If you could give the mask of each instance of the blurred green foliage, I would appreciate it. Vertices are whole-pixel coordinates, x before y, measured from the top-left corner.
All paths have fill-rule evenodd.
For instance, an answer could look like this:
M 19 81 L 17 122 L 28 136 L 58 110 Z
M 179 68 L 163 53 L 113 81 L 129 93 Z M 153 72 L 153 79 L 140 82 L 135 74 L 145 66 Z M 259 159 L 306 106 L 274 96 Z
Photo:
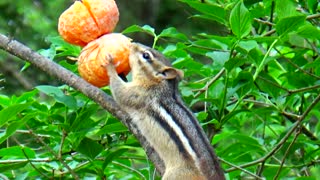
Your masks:
M 59 16 L 73 1 L 58 0 L 56 1 L 41 1 L 37 0 L 17 1 L 2 0 L 0 3 L 0 33 L 1 33 L 18 40 L 26 44 L 31 48 L 35 50 L 46 48 L 50 45 L 45 39 L 49 36 L 58 36 L 57 27 L 57 23 Z M 20 60 L 3 52 L 0 52 L 0 73 L 4 75 L 4 82 L 1 83 L 4 87 L 1 92 L 8 94 L 19 94 L 26 90 L 31 90 L 37 83 L 52 82 L 52 84 L 57 84 L 57 81 L 53 78 L 43 73 L 41 73 L 35 68 L 31 67 L 26 71 L 21 73 L 20 71 L 24 65 Z
M 20 41 L 28 43 L 28 47 L 29 46 L 34 49 L 38 49 L 42 47 L 46 47 L 48 45 L 45 41 L 46 36 L 54 36 L 58 35 L 57 28 L 57 23 L 59 16 L 72 2 L 71 0 L 67 1 L 63 0 L 49 1 L 32 0 L 22 1 L 17 1 L 13 2 L 9 0 L 2 0 L 0 3 L 1 12 L 0 21 L 0 32 L 7 35 L 11 36 L 16 39 Z
M 301 1 L 285 0 L 247 0 L 243 1 L 233 0 L 224 1 L 214 0 L 199 1 L 193 0 L 182 0 L 178 1 L 162 1 L 161 8 L 156 12 L 162 17 L 148 19 L 146 24 L 143 19 L 137 20 L 129 15 L 122 15 L 134 23 L 120 24 L 118 30 L 132 37 L 149 37 L 140 41 L 147 42 L 170 58 L 174 66 L 183 70 L 186 76 L 180 85 L 181 93 L 187 105 L 192 108 L 208 134 L 218 156 L 222 159 L 221 163 L 228 179 L 253 179 L 259 176 L 268 179 L 317 179 L 320 173 L 320 150 L 319 146 L 320 128 L 320 55 L 320 32 L 319 28 L 320 6 L 316 0 Z M 120 122 L 77 91 L 64 85 L 38 85 L 32 90 L 24 91 L 19 95 L 0 95 L 0 140 L 1 144 L 0 155 L 0 175 L 9 179 L 15 178 L 24 179 L 47 179 L 52 178 L 75 179 L 93 178 L 98 179 L 160 179 L 154 174 L 155 169 L 136 140 Z M 56 30 L 55 24 L 47 29 L 46 25 L 38 29 L 41 35 L 25 37 L 26 44 L 37 47 L 45 55 L 77 74 L 76 64 L 69 61 L 66 56 L 75 56 L 81 49 L 63 42 L 60 38 L 55 36 Z M 48 41 L 50 48 L 43 48 L 32 39 L 51 35 Z M 56 3 L 47 3 L 47 9 L 53 9 L 51 17 L 58 16 L 62 10 L 58 12 Z M 121 14 L 126 12 L 129 5 L 119 0 Z M 36 7 L 22 1 L 19 7 Z M 39 19 L 44 18 L 47 11 L 39 11 Z M 26 34 L 21 27 L 20 38 L 24 38 Z M 12 9 L 12 14 L 22 11 L 18 9 Z M 188 15 L 180 16 L 182 11 L 188 12 Z M 104 87 L 105 93 L 110 93 L 108 87 Z M 179 11 L 172 10 L 172 3 Z M 235 166 L 245 168 L 240 171 Z M 7 24 L 7 19 L 0 23 Z M 185 25 L 186 20 L 192 22 Z M 219 27 L 217 31 L 213 26 Z M 170 17 L 167 22 L 165 17 Z

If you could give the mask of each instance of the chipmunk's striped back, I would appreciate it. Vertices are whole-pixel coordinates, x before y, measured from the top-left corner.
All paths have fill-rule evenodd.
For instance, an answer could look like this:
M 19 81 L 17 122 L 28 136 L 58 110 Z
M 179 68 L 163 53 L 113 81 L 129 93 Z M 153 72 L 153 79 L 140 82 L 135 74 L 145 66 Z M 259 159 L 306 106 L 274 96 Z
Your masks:
M 132 122 L 144 137 L 143 138 L 158 155 L 162 160 L 166 170 L 163 175 L 163 179 L 168 179 L 177 180 L 181 179 L 185 180 L 192 179 L 218 179 L 216 180 L 224 179 L 224 175 L 219 165 L 219 163 L 205 134 L 192 112 L 185 106 L 180 97 L 178 90 L 178 83 L 183 76 L 182 72 L 171 67 L 170 63 L 158 52 L 152 49 L 142 45 L 133 43 L 130 55 L 130 64 L 132 71 L 132 82 L 126 83 L 119 78 L 111 65 L 107 66 L 109 74 L 111 90 L 115 99 L 123 109 L 130 115 Z

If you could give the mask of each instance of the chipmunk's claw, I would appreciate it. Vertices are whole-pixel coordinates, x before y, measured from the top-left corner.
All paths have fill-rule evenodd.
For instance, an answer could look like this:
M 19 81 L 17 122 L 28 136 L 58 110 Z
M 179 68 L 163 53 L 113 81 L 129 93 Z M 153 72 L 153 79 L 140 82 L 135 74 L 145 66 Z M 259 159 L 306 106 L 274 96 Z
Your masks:
M 106 54 L 106 57 L 105 58 L 108 63 L 113 63 L 113 59 L 114 59 L 112 55 L 110 54 Z
M 100 65 L 105 68 L 106 68 L 111 65 L 112 67 L 113 65 L 113 56 L 110 54 L 106 54 L 105 59 L 105 64 Z

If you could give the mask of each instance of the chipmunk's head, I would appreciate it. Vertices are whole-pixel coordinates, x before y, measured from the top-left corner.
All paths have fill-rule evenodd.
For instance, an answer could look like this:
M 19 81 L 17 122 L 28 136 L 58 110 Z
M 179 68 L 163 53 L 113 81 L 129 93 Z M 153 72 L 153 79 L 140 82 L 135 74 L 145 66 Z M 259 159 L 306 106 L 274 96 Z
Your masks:
M 151 48 L 141 44 L 137 43 L 132 43 L 130 50 L 130 58 L 129 58 L 131 69 L 132 69 L 133 79 L 138 78 L 146 77 L 148 80 L 160 82 L 160 81 L 178 78 L 179 80 L 183 78 L 183 72 L 180 70 L 173 68 L 170 62 L 159 52 Z

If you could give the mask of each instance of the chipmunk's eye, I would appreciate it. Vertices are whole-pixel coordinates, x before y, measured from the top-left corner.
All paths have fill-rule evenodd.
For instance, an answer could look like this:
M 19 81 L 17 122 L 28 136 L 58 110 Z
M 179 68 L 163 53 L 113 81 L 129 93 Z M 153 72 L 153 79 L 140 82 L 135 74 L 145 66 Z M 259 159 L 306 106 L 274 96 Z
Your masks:
M 146 51 L 142 53 L 142 56 L 146 61 L 151 62 L 152 61 L 152 57 L 150 53 L 151 52 Z

